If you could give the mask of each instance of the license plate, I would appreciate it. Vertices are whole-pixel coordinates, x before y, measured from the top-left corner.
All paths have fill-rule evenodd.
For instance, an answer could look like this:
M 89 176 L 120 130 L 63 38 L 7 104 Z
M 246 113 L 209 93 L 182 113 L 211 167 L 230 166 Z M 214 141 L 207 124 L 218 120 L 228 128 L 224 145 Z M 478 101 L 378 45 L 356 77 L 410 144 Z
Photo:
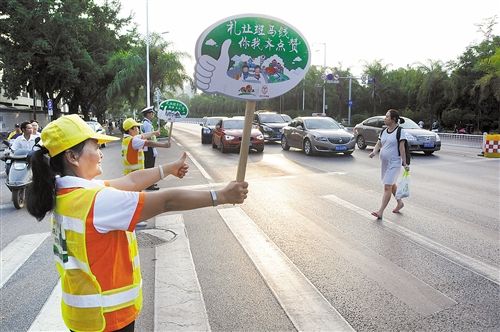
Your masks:
M 432 148 L 434 147 L 434 143 L 430 142 L 432 143 L 425 143 L 423 144 L 424 148 Z
M 347 150 L 347 146 L 343 145 L 338 145 L 340 146 L 336 146 L 335 149 L 337 151 L 343 151 Z

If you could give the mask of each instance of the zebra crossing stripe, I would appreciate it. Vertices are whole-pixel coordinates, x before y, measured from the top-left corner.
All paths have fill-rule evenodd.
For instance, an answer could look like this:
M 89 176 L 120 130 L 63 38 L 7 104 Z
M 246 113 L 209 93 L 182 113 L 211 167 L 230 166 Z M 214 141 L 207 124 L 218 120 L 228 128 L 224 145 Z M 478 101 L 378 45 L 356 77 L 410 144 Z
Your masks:
M 182 214 L 156 217 L 156 227 L 154 235 L 170 241 L 171 235 L 163 230 L 171 230 L 177 234 L 176 240 L 164 245 L 156 247 L 155 286 L 154 331 L 211 331 L 205 305 L 198 280 L 186 232 Z
M 217 210 L 254 264 L 295 327 L 299 331 L 355 331 L 352 327 L 290 260 L 240 208 L 229 208 Z
M 431 239 L 410 230 L 391 221 L 384 217 L 384 226 L 400 236 L 402 236 L 431 252 L 444 258 L 457 265 L 481 276 L 499 285 L 500 285 L 500 276 L 498 266 L 494 266 L 471 257 L 450 248 Z M 368 211 L 361 208 L 334 195 L 327 195 L 323 197 L 365 217 L 372 219 L 374 218 Z
M 36 318 L 28 330 L 28 332 L 57 331 L 68 331 L 68 328 L 66 327 L 61 314 L 61 303 L 62 291 L 60 278 L 49 297 Z
M 33 253 L 50 234 L 50 231 L 45 233 L 40 233 L 24 235 L 18 237 L 3 249 L 0 253 L 1 258 L 0 281 L 0 287 L 1 289 L 4 285 L 14 274 L 28 259 Z

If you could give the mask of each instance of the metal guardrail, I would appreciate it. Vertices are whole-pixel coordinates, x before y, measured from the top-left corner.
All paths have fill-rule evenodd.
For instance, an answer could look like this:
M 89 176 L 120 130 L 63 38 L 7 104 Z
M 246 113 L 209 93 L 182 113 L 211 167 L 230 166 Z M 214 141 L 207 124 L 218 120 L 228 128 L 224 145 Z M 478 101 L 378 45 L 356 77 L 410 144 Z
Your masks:
M 483 143 L 483 135 L 460 134 L 450 133 L 437 133 L 441 139 L 442 144 L 458 146 L 469 147 L 475 148 L 482 149 Z

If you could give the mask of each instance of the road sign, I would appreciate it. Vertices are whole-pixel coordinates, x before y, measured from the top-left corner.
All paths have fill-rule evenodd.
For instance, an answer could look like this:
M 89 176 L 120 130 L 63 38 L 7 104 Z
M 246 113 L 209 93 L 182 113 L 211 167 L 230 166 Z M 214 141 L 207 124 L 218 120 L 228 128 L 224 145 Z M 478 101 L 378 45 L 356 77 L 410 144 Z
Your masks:
M 284 94 L 302 81 L 308 70 L 310 62 L 310 56 L 309 45 L 301 33 L 287 23 L 276 18 L 262 15 L 237 15 L 222 20 L 212 25 L 202 33 L 196 44 L 196 54 L 195 79 L 197 87 L 207 93 L 220 93 L 230 97 L 252 101 L 270 99 Z
M 338 84 L 339 82 L 339 78 L 340 78 L 338 74 L 335 74 L 331 73 L 327 75 L 326 76 L 327 83 L 331 83 Z
M 158 117 L 163 120 L 171 122 L 175 122 L 175 118 L 186 118 L 189 112 L 188 106 L 179 100 L 171 99 L 160 102 L 159 108 Z
M 351 100 L 348 101 L 348 106 L 351 107 L 352 107 L 353 103 L 353 101 Z
M 47 101 L 48 115 L 51 116 L 53 115 L 53 104 L 52 99 L 48 99 Z

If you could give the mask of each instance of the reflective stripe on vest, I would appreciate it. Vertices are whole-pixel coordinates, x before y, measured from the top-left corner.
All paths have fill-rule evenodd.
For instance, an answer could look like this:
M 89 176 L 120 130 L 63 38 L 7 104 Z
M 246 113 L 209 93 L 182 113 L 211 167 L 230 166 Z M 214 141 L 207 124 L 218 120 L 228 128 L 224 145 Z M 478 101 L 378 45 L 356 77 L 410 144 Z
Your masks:
M 71 330 L 80 331 L 102 331 L 106 326 L 104 313 L 119 311 L 123 308 L 133 306 L 138 314 L 142 306 L 142 279 L 140 271 L 139 255 L 137 241 L 134 232 L 126 232 L 128 243 L 128 249 L 132 267 L 131 282 L 127 285 L 117 288 L 103 291 L 95 276 L 90 269 L 90 264 L 88 260 L 86 244 L 86 227 L 89 213 L 92 209 L 93 203 L 97 194 L 103 187 L 95 188 L 78 188 L 56 197 L 56 207 L 52 216 L 52 228 L 54 239 L 54 252 L 57 269 L 61 277 L 62 297 L 62 313 L 65 323 Z
M 119 293 L 106 295 L 102 295 L 98 294 L 94 295 L 74 295 L 64 292 L 62 294 L 62 299 L 66 304 L 76 308 L 84 308 L 105 307 L 109 307 L 118 306 L 125 303 L 133 301 L 138 297 L 141 289 L 142 285 L 138 285 L 126 291 L 123 291 Z
M 122 141 L 121 151 L 122 153 L 122 161 L 124 169 L 124 173 L 125 175 L 129 173 L 137 170 L 144 169 L 144 153 L 142 149 L 136 150 L 132 147 L 132 142 L 133 136 L 125 136 Z

